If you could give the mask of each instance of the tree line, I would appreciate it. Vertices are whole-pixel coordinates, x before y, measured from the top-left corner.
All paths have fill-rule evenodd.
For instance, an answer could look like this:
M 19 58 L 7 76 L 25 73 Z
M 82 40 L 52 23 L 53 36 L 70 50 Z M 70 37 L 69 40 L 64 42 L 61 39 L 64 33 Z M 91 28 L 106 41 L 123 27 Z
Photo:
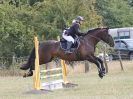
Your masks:
M 56 39 L 58 35 L 61 35 L 63 29 L 67 27 L 71 26 L 72 21 L 76 16 L 80 15 L 84 17 L 85 21 L 82 27 L 81 26 L 81 30 L 85 32 L 92 28 L 98 28 L 96 27 L 106 26 L 110 28 L 127 27 L 131 27 L 133 24 L 133 0 L 0 0 L 0 57 L 9 57 L 14 55 L 18 57 L 23 56 L 27 56 L 33 47 L 33 39 L 34 35 L 38 35 L 40 41 L 46 40 L 49 39 Z

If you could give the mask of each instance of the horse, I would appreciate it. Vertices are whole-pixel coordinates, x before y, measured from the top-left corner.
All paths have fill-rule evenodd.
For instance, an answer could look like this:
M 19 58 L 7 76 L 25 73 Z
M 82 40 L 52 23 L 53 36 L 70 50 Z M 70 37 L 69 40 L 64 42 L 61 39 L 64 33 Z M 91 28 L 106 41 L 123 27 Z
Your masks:
M 98 74 L 100 78 L 104 78 L 102 77 L 105 76 L 106 71 L 102 60 L 94 55 L 95 49 L 98 42 L 102 40 L 103 41 L 109 45 L 110 47 L 114 47 L 114 41 L 111 35 L 108 33 L 109 29 L 110 28 L 97 28 L 90 30 L 83 36 L 79 37 L 80 44 L 78 49 L 76 50 L 72 53 L 66 54 L 62 48 L 61 50 L 60 43 L 60 42 L 55 40 L 51 40 L 45 41 L 41 43 L 40 42 L 39 49 L 39 64 L 45 64 L 52 61 L 53 59 L 53 58 L 57 57 L 66 61 L 82 61 L 86 60 L 92 63 L 96 64 L 96 65 L 98 69 Z M 29 71 L 26 75 L 25 73 L 25 77 L 31 76 L 33 75 L 33 71 L 31 71 L 35 69 L 35 48 L 33 48 L 33 49 L 28 60 L 26 64 L 23 64 L 20 68 L 20 69 L 25 70 L 29 69 Z

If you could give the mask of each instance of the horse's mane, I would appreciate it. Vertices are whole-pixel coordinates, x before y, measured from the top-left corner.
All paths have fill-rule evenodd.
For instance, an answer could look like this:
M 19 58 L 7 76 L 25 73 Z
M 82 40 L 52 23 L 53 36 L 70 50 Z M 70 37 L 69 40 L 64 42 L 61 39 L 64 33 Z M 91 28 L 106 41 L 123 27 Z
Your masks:
M 96 28 L 88 30 L 87 34 L 86 32 L 85 35 L 93 33 L 98 30 L 101 29 L 105 29 L 105 28 Z M 106 30 L 107 29 L 108 29 L 107 27 Z
M 89 31 L 85 34 L 88 34 L 100 29 L 102 28 L 95 28 L 93 29 L 87 30 Z

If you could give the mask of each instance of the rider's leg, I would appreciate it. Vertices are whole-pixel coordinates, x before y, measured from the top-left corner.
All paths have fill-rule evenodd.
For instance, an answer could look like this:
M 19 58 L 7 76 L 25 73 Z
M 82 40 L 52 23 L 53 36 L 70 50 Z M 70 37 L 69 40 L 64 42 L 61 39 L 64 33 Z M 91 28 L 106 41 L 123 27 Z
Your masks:
M 68 41 L 67 44 L 67 50 L 66 48 L 67 51 L 66 52 L 70 53 L 71 52 L 70 49 L 72 45 L 74 42 L 74 38 L 73 37 L 69 35 L 69 36 L 64 34 L 63 32 L 63 35 L 62 35 L 64 39 Z
M 74 42 L 67 42 L 67 47 L 66 52 L 70 53 L 71 51 L 71 49 L 70 49 L 73 43 Z
M 64 32 L 62 36 L 65 40 L 66 40 L 70 42 L 74 43 L 74 38 L 73 37 L 69 35 L 69 36 L 64 34 Z

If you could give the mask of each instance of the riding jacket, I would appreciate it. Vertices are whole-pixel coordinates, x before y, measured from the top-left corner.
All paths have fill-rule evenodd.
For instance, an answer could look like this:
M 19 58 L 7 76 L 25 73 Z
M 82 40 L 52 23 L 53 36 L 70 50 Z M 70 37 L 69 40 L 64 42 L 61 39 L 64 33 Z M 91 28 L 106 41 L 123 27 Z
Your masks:
M 76 35 L 79 36 L 83 36 L 84 34 L 85 33 L 81 33 L 80 30 L 80 24 L 78 23 L 73 23 L 73 24 L 70 28 L 66 30 L 65 35 L 66 33 L 69 37 L 69 35 L 73 37 L 73 39 Z

